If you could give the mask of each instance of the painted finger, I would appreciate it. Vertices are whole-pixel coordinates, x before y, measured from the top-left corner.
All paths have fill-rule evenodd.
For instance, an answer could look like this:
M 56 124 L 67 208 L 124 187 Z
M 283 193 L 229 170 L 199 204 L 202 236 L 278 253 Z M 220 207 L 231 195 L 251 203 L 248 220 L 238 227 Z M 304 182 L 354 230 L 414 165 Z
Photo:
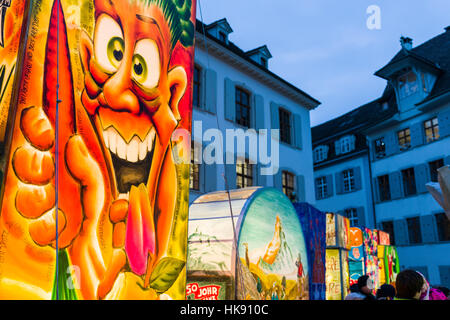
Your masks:
M 52 125 L 48 119 L 42 108 L 36 107 L 30 107 L 23 110 L 21 114 L 20 123 L 20 127 L 24 136 L 31 145 L 36 148 L 42 151 L 47 151 L 51 149 L 54 144 L 55 134 Z
M 37 219 L 55 206 L 55 189 L 53 184 L 48 184 L 44 186 L 21 185 L 18 190 L 16 196 L 16 207 L 19 213 L 26 218 L 31 219 Z
M 16 176 L 24 183 L 35 185 L 44 185 L 49 184 L 54 175 L 55 167 L 53 158 L 50 152 L 46 152 L 40 151 L 28 145 L 24 145 L 16 150 L 13 156 L 12 163 Z
M 113 247 L 116 248 L 123 248 L 125 244 L 126 226 L 127 225 L 123 222 L 122 222 L 115 224 L 113 227 Z
M 102 280 L 101 280 L 97 290 L 97 299 L 104 299 L 111 290 L 119 274 L 124 268 L 126 266 L 127 260 L 126 255 L 123 249 L 114 249 L 111 259 L 111 262 Z
M 110 219 L 112 223 L 117 223 L 123 221 L 125 221 L 127 216 L 128 210 L 128 201 L 125 199 L 120 199 L 113 202 L 110 208 Z
M 29 232 L 31 237 L 38 245 L 43 246 L 50 245 L 55 241 L 56 237 L 56 220 L 55 209 L 52 209 L 46 213 L 36 220 L 30 223 Z M 58 234 L 60 234 L 64 229 L 66 225 L 66 219 L 64 213 L 60 210 L 58 210 Z

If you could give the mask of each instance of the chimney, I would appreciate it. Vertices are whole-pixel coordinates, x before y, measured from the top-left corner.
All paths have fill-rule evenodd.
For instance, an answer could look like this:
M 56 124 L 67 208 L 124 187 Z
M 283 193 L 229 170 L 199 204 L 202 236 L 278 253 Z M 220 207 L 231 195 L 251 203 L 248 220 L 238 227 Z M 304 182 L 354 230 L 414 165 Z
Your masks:
M 449 32 L 450 30 L 450 26 L 448 26 L 444 28 L 446 32 Z
M 403 37 L 403 35 L 400 39 L 401 47 L 407 50 L 411 50 L 412 48 L 413 41 L 412 39 L 408 37 Z

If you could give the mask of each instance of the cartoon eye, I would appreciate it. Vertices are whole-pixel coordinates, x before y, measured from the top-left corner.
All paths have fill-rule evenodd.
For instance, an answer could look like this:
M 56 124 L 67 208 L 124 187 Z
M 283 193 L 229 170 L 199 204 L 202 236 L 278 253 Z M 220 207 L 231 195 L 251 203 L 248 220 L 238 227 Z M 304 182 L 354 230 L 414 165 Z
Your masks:
M 103 13 L 97 20 L 94 36 L 94 52 L 97 64 L 107 73 L 115 73 L 124 57 L 124 52 L 125 48 L 122 31 L 120 26 L 113 18 Z
M 133 57 L 132 70 L 132 77 L 138 84 L 147 89 L 151 89 L 157 86 L 159 81 L 160 75 L 160 70 L 161 66 L 158 46 L 157 46 L 156 42 L 150 39 L 146 39 L 136 42 L 135 53 Z

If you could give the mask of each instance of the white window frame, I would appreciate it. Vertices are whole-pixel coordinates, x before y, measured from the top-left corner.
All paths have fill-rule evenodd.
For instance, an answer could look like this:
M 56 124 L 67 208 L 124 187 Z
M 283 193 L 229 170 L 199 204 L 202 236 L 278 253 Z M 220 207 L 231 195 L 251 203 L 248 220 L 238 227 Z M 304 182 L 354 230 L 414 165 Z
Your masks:
M 348 135 L 339 139 L 338 141 L 340 149 L 338 154 L 345 154 L 355 150 L 355 141 L 356 139 L 354 135 Z
M 353 227 L 357 226 L 359 222 L 358 213 L 356 208 L 349 208 L 344 210 L 345 216 L 349 219 L 350 223 L 350 226 Z
M 314 149 L 314 162 L 320 162 L 326 160 L 328 157 L 328 153 L 329 147 L 324 145 L 320 145 L 322 146 L 319 146 Z
M 398 85 L 399 95 L 400 99 L 406 98 L 414 94 L 418 93 L 420 89 L 419 78 L 415 71 L 412 70 L 398 77 Z M 415 82 L 409 81 L 409 77 L 413 75 L 414 75 L 415 79 Z
M 347 169 L 342 172 L 343 186 L 343 191 L 346 192 L 351 192 L 355 190 L 355 179 L 354 170 L 352 169 Z
M 327 197 L 328 189 L 327 180 L 325 176 L 317 178 L 318 197 L 320 199 L 324 199 Z

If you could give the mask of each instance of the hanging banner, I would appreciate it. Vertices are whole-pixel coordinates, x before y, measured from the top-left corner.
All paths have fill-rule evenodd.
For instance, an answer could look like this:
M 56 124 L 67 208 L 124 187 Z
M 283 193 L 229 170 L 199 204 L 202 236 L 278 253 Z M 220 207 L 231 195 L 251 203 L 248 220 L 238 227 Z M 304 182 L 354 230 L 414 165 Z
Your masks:
M 1 211 L 0 230 L 2 237 L 0 268 L 0 299 L 185 299 L 186 288 L 185 275 L 189 181 L 190 130 L 191 126 L 194 44 L 195 1 L 159 0 L 30 0 L 27 34 L 14 36 L 24 45 L 24 60 L 14 84 L 18 86 L 18 98 L 12 130 Z M 9 10 L 20 11 L 17 4 L 26 1 L 12 1 Z M 9 19 L 6 28 L 16 28 Z M 11 63 L 5 69 L 10 73 Z
M 326 249 L 326 300 L 341 300 L 342 298 L 341 272 L 340 249 Z

